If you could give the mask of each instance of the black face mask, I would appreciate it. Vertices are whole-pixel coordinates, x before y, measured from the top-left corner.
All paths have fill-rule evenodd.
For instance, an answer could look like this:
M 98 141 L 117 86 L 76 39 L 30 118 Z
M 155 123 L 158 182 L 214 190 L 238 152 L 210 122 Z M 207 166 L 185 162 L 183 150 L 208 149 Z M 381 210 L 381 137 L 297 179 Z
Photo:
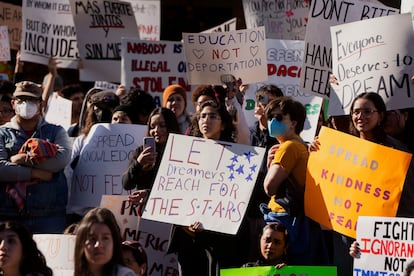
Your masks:
M 97 108 L 97 109 L 94 110 L 94 113 L 97 119 L 98 123 L 107 123 L 111 122 L 112 118 L 112 112 L 110 110 Z

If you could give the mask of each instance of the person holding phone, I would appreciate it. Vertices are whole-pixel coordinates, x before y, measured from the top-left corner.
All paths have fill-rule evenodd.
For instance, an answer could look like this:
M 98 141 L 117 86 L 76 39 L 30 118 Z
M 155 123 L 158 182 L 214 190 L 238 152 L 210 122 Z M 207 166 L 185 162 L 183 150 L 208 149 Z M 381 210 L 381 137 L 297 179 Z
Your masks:
M 134 204 L 142 206 L 145 202 L 147 195 L 147 190 L 150 190 L 155 180 L 156 175 L 167 141 L 169 133 L 180 133 L 180 131 L 176 116 L 170 109 L 164 108 L 155 108 L 149 116 L 147 133 L 144 139 L 144 144 L 138 147 L 132 155 L 127 169 L 122 176 L 122 180 L 123 188 L 127 190 L 131 190 L 135 188 L 139 190 L 131 194 L 130 199 Z

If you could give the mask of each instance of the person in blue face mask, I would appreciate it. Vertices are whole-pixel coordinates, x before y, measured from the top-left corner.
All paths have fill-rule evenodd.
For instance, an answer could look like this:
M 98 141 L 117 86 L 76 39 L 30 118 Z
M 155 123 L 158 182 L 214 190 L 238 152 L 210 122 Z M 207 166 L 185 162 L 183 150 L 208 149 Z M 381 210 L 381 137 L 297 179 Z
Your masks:
M 260 208 L 264 216 L 266 223 L 279 222 L 285 225 L 289 233 L 288 263 L 292 265 L 323 265 L 328 264 L 328 258 L 321 228 L 318 224 L 305 216 L 304 205 L 304 196 L 306 172 L 309 154 L 307 146 L 299 135 L 303 129 L 306 116 L 306 111 L 303 105 L 299 102 L 289 97 L 281 97 L 270 102 L 266 107 L 264 112 L 268 122 L 268 127 L 269 135 L 277 139 L 280 144 L 277 149 L 272 160 L 268 164 L 268 170 L 263 183 L 265 192 L 270 198 L 268 204 L 261 204 Z

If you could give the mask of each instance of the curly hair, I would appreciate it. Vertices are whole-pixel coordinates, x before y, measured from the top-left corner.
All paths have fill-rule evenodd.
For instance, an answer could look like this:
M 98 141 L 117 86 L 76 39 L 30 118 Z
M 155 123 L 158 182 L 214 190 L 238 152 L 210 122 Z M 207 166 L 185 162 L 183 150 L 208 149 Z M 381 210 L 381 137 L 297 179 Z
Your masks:
M 21 243 L 22 247 L 22 254 L 23 254 L 19 270 L 20 268 L 21 275 L 48 276 L 52 276 L 53 274 L 52 269 L 47 266 L 46 260 L 44 256 L 41 251 L 37 247 L 37 245 L 30 230 L 25 226 L 21 224 L 16 222 L 7 221 L 0 223 L 0 233 L 7 230 L 16 233 Z M 0 267 L 0 271 L 3 272 L 1 268 Z
M 121 246 L 122 240 L 119 225 L 118 225 L 114 215 L 109 209 L 98 207 L 97 208 L 91 209 L 83 218 L 80 223 L 76 232 L 76 237 L 74 255 L 74 275 L 77 276 L 90 275 L 89 265 L 85 255 L 85 243 L 88 238 L 89 231 L 94 223 L 101 223 L 107 226 L 111 232 L 113 243 L 113 248 L 112 257 L 110 261 L 104 265 L 103 270 L 104 276 L 108 275 L 108 276 L 112 275 L 118 265 L 124 265 L 122 257 L 122 250 Z

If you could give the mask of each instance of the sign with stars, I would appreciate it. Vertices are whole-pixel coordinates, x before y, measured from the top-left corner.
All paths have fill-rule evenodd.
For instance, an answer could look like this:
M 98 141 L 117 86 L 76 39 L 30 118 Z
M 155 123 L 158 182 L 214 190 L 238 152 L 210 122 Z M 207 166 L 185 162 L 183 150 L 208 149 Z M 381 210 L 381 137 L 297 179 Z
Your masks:
M 187 226 L 197 221 L 201 222 L 203 229 L 230 234 L 236 234 L 243 218 L 266 150 L 263 148 L 176 134 L 170 134 L 159 169 L 142 217 L 146 219 Z

